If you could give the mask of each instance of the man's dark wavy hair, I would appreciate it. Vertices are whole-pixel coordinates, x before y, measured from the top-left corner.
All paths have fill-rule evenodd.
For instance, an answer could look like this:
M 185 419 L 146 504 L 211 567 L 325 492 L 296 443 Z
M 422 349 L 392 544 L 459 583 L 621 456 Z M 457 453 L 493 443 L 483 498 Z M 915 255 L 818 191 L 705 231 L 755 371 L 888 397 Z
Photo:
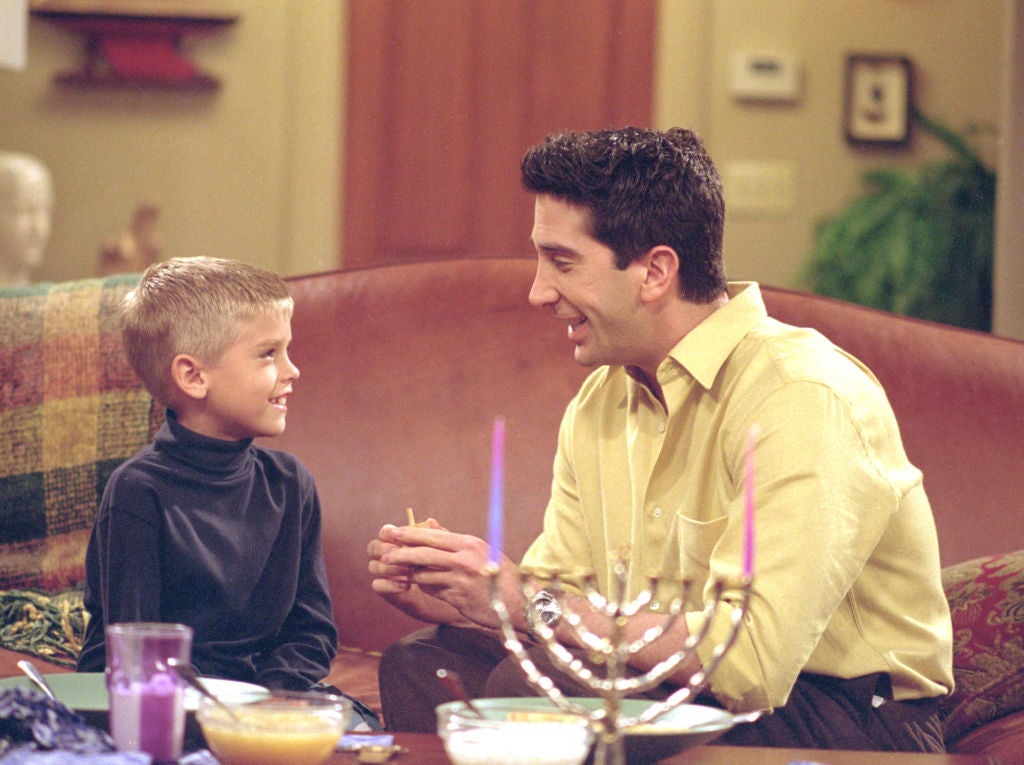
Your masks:
M 614 251 L 616 266 L 624 270 L 632 261 L 659 244 L 672 247 L 679 256 L 681 291 L 686 299 L 700 303 L 710 302 L 725 289 L 727 280 L 722 255 L 724 204 L 721 179 L 699 136 L 689 130 L 674 128 L 664 132 L 630 127 L 591 132 L 553 133 L 527 151 L 521 163 L 522 181 L 527 191 L 556 198 L 590 211 L 591 235 Z

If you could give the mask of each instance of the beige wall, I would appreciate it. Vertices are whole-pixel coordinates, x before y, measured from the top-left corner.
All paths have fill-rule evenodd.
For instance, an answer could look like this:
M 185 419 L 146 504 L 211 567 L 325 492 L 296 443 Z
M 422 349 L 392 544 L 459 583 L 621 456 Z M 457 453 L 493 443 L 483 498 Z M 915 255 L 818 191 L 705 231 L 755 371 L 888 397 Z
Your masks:
M 842 121 L 846 55 L 853 53 L 905 54 L 914 62 L 918 103 L 923 112 L 960 129 L 973 122 L 995 129 L 1000 115 L 1002 0 L 928 0 L 790 0 L 781 3 L 750 0 L 669 0 L 662 4 L 663 20 L 659 45 L 657 124 L 694 125 L 702 132 L 726 181 L 727 220 L 726 255 L 730 277 L 792 286 L 811 246 L 814 222 L 838 210 L 860 190 L 860 173 L 882 163 L 917 163 L 940 152 L 937 142 L 917 132 L 909 148 L 897 151 L 855 149 L 845 142 Z M 803 95 L 797 103 L 760 103 L 735 100 L 730 91 L 730 55 L 743 50 L 767 50 L 793 55 L 803 68 Z M 730 197 L 730 170 L 736 164 L 781 163 L 795 174 L 795 194 L 789 209 L 777 211 L 740 210 Z M 991 134 L 980 144 L 993 160 L 996 142 Z M 698 51 L 698 61 L 690 60 L 690 50 Z
M 45 19 L 30 19 L 28 65 L 24 72 L 0 71 L 0 148 L 34 152 L 52 168 L 57 199 L 53 233 L 46 262 L 36 276 L 55 280 L 93 275 L 100 243 L 124 229 L 137 202 L 154 201 L 161 207 L 160 229 L 166 256 L 202 254 L 246 259 L 289 274 L 333 268 L 337 263 L 338 185 L 342 24 L 339 0 L 310 0 L 299 3 L 235 0 L 241 16 L 233 26 L 188 40 L 187 51 L 199 66 L 222 80 L 217 92 L 81 89 L 53 85 L 54 73 L 78 67 L 82 40 Z
M 223 80 L 215 94 L 68 90 L 51 84 L 53 73 L 76 64 L 81 41 L 45 20 L 30 21 L 29 69 L 21 73 L 0 71 L 0 148 L 33 151 L 53 169 L 58 197 L 53 240 L 40 278 L 73 278 L 92 274 L 99 243 L 124 227 L 135 204 L 150 199 L 161 205 L 165 255 L 211 254 L 245 258 L 292 275 L 338 265 L 340 148 L 344 108 L 344 0 L 308 0 L 301 3 L 237 0 L 241 20 L 226 30 L 192 40 L 190 50 L 197 62 Z M 660 0 L 655 119 L 657 126 L 686 125 L 701 131 L 727 179 L 734 168 L 751 163 L 781 163 L 794 177 L 792 203 L 772 212 L 745 211 L 730 203 L 725 251 L 731 277 L 792 286 L 812 242 L 812 225 L 858 193 L 860 172 L 884 162 L 915 163 L 937 154 L 935 143 L 918 135 L 910 148 L 896 153 L 848 147 L 842 135 L 842 91 L 846 54 L 853 52 L 901 53 L 915 61 L 919 106 L 929 114 L 959 129 L 972 122 L 996 127 L 1001 115 L 1003 0 Z M 730 95 L 728 62 L 737 50 L 771 50 L 795 55 L 803 70 L 802 97 L 794 105 L 739 102 Z M 981 146 L 994 161 L 998 146 L 991 136 Z

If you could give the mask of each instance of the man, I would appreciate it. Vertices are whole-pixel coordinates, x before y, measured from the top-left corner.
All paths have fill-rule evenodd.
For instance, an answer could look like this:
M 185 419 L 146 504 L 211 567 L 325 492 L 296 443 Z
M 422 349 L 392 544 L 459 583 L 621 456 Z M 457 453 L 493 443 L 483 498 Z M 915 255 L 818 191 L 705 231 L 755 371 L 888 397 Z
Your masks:
M 891 408 L 878 382 L 866 368 L 813 331 L 791 327 L 768 318 L 756 283 L 727 283 L 721 253 L 724 210 L 720 179 L 700 140 L 689 131 L 625 130 L 551 136 L 527 152 L 522 164 L 524 186 L 536 196 L 532 239 L 539 261 L 529 300 L 564 321 L 577 363 L 595 368 L 567 409 L 560 429 L 552 493 L 541 534 L 523 557 L 523 571 L 592 571 L 607 594 L 612 561 L 629 549 L 629 597 L 654 573 L 660 583 L 648 610 L 629 619 L 626 633 L 635 637 L 664 620 L 663 610 L 684 579 L 737 581 L 744 554 L 744 469 L 747 434 L 756 433 L 756 562 L 750 607 L 736 642 L 711 677 L 702 700 L 739 712 L 761 709 L 771 713 L 732 729 L 720 742 L 753 745 L 942 751 L 937 699 L 952 690 L 950 615 L 941 589 L 936 533 L 920 472 L 907 461 Z M 490 606 L 484 568 L 487 544 L 432 524 L 427 528 L 385 526 L 368 548 L 375 590 L 404 611 L 435 625 L 405 638 L 386 652 L 379 671 L 386 724 L 395 729 L 431 730 L 434 704 L 445 699 L 431 674 L 440 666 L 460 673 L 473 695 L 502 696 L 534 694 L 492 631 L 499 622 Z M 516 581 L 517 566 L 503 558 L 497 583 L 518 629 L 528 633 L 538 618 L 551 623 L 566 646 L 581 648 L 543 593 L 528 604 Z M 646 671 L 677 649 L 703 618 L 695 608 L 665 637 L 630 657 L 631 671 Z M 664 697 L 710 660 L 710 645 L 651 695 Z M 539 645 L 532 647 L 533 658 L 571 695 L 585 691 L 551 666 Z M 719 642 L 728 624 L 716 616 L 710 644 Z M 578 595 L 566 603 L 577 612 L 587 611 Z M 592 629 L 607 629 L 598 617 L 589 616 Z M 734 603 L 739 593 L 727 587 L 723 598 Z

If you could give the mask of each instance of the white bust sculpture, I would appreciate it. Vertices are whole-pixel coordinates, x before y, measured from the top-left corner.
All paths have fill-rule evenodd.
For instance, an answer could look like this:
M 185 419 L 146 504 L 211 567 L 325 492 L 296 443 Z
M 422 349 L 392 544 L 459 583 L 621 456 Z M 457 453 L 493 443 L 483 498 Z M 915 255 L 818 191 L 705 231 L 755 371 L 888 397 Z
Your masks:
M 0 152 L 0 287 L 25 285 L 31 282 L 31 273 L 42 261 L 50 233 L 53 192 L 50 171 L 40 160 L 28 154 L 11 152 Z

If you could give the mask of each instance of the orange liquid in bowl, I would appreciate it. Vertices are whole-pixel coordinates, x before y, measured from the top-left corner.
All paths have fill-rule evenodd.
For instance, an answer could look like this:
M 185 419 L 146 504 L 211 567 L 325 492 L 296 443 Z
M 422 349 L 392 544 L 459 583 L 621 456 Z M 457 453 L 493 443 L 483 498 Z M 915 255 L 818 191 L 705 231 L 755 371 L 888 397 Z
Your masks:
M 198 718 L 208 747 L 223 765 L 318 765 L 326 760 L 334 751 L 341 735 L 343 724 L 337 715 L 319 715 L 288 710 L 277 711 L 240 709 L 236 712 L 242 724 L 232 721 L 225 713 L 208 710 Z

